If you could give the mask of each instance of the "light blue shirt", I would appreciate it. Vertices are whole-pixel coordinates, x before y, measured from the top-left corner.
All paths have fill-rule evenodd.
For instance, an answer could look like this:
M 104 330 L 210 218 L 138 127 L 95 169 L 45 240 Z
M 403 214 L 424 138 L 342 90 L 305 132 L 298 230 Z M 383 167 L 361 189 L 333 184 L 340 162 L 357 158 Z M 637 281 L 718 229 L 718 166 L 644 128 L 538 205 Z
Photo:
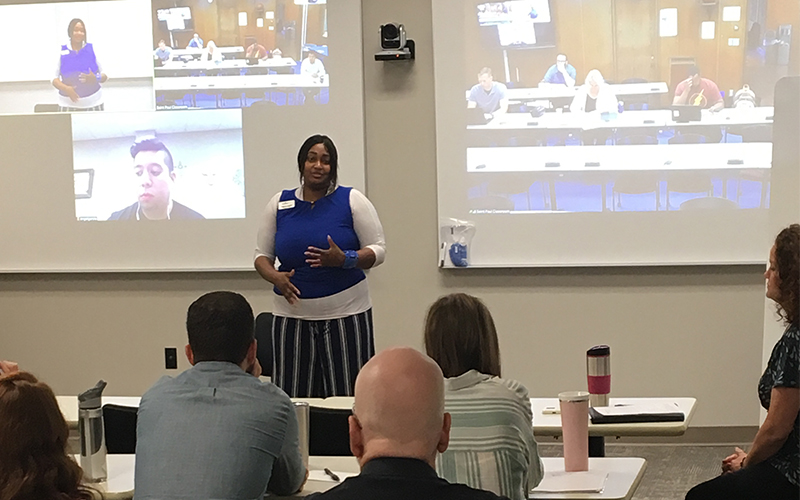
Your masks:
M 566 85 L 566 80 L 565 82 L 564 76 L 558 69 L 556 64 L 553 64 L 547 71 L 543 79 L 544 82 L 555 84 L 562 84 Z M 576 78 L 576 70 L 571 64 L 567 63 L 566 68 L 567 73 L 574 81 Z
M 297 418 L 290 398 L 272 383 L 263 383 L 234 364 L 227 362 L 201 362 L 177 376 L 160 378 L 143 396 L 138 411 L 135 476 L 135 496 L 136 500 L 202 499 L 261 500 L 266 490 L 281 495 L 288 495 L 298 490 L 305 476 L 305 470 L 299 448 Z

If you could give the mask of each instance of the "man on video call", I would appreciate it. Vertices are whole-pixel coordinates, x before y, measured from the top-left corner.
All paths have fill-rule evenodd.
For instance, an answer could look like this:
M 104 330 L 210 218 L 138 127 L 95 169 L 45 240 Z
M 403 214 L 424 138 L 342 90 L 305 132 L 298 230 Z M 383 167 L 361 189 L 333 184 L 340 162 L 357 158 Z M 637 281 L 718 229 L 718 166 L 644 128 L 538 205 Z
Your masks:
M 202 215 L 172 199 L 172 191 L 176 177 L 174 170 L 173 158 L 167 147 L 159 139 L 151 138 L 135 142 L 130 150 L 136 182 L 139 187 L 138 201 L 127 207 L 112 214 L 108 220 L 156 220 L 179 219 L 205 219 Z
M 558 54 L 557 57 L 556 63 L 549 68 L 542 80 L 542 82 L 553 84 L 558 84 L 565 85 L 569 87 L 574 87 L 576 82 L 576 69 L 569 63 L 565 54 Z
M 485 67 L 480 70 L 478 77 L 478 84 L 472 87 L 469 93 L 468 100 L 468 108 L 479 108 L 485 113 L 494 115 L 499 114 L 506 113 L 509 105 L 508 99 L 506 95 L 507 87 L 502 83 L 493 81 L 491 68 Z
M 688 78 L 678 84 L 673 101 L 673 105 L 685 105 L 698 106 L 713 112 L 718 111 L 724 107 L 724 102 L 719 89 L 717 85 L 711 80 L 700 76 L 700 72 L 698 66 L 690 66 L 688 74 Z

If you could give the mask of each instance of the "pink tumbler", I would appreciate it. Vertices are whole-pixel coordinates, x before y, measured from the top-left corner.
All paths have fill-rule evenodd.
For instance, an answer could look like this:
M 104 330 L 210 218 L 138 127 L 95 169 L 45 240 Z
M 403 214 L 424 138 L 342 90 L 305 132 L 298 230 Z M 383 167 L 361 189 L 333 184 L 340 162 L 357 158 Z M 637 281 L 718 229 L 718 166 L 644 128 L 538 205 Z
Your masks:
M 588 423 L 589 393 L 581 391 L 563 392 L 559 394 L 561 413 L 562 429 L 564 445 L 564 454 L 565 472 L 588 471 Z

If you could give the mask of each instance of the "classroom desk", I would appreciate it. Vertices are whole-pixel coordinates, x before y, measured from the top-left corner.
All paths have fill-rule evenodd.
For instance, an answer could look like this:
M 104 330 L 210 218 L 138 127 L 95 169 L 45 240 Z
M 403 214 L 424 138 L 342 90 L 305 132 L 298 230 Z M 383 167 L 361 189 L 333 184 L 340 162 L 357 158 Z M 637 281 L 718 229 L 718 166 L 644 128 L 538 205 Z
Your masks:
M 59 407 L 71 431 L 78 431 L 79 409 L 77 396 L 56 396 Z M 111 404 L 134 407 L 138 407 L 142 397 L 108 396 L 102 397 L 102 405 Z
M 89 487 L 99 490 L 103 495 L 104 500 L 128 500 L 133 498 L 134 486 L 135 455 L 129 454 L 123 454 L 111 455 L 107 455 L 107 480 L 99 483 L 89 483 Z M 73 455 L 76 462 L 80 465 L 80 455 Z
M 199 58 L 201 56 L 206 52 L 206 48 L 201 49 L 195 48 L 188 48 L 184 49 L 172 49 L 171 53 L 173 58 L 184 56 L 190 56 Z M 235 57 L 239 56 L 243 57 L 245 52 L 244 46 L 226 46 L 224 47 L 216 47 L 224 56 L 230 56 Z
M 548 112 L 539 117 L 534 117 L 527 113 L 507 113 L 499 115 L 484 125 L 467 125 L 467 142 L 469 146 L 490 145 L 503 145 L 511 139 L 518 141 L 528 139 L 536 143 L 545 142 L 548 136 L 556 135 L 575 134 L 593 130 L 607 131 L 614 144 L 621 142 L 627 134 L 649 135 L 655 138 L 661 130 L 668 129 L 685 133 L 697 133 L 701 135 L 727 133 L 733 128 L 773 124 L 774 107 L 765 107 L 744 109 L 726 108 L 716 112 L 701 110 L 701 121 L 685 122 L 677 122 L 673 120 L 672 111 L 668 109 L 644 110 L 632 110 L 608 116 L 604 119 L 600 113 L 570 113 Z
M 608 474 L 604 489 L 598 493 L 545 493 L 534 490 L 530 493 L 529 498 L 539 500 L 551 499 L 566 500 L 577 499 L 630 500 L 633 496 L 641 481 L 646 467 L 646 461 L 642 458 L 627 457 L 603 458 L 593 458 L 589 457 L 589 471 L 602 471 Z M 545 477 L 554 473 L 564 473 L 564 458 L 543 457 L 542 461 L 545 469 Z
M 173 60 L 166 63 L 160 67 L 156 67 L 154 71 L 155 77 L 173 77 L 190 76 L 194 73 L 203 72 L 235 71 L 245 69 L 252 74 L 267 74 L 269 70 L 292 69 L 296 64 L 295 60 L 289 57 L 283 58 L 272 58 L 264 60 L 259 60 L 257 64 L 249 65 L 246 59 L 234 59 L 224 60 L 217 63 L 209 61 L 194 60 L 186 62 L 178 60 Z
M 544 172 L 559 173 L 568 172 L 631 171 L 651 172 L 660 171 L 682 171 L 771 169 L 772 143 L 713 143 L 704 144 L 598 146 L 530 147 L 488 147 L 466 148 L 467 172 Z M 600 163 L 594 166 L 586 166 L 587 162 Z
M 573 98 L 576 94 L 579 86 L 573 87 L 568 87 L 564 85 L 551 85 L 547 84 L 534 88 L 514 88 L 508 89 L 506 95 L 509 101 L 513 103 L 521 103 L 538 100 L 559 99 Z M 647 96 L 663 94 L 669 92 L 668 85 L 664 82 L 650 82 L 646 83 L 611 84 L 610 87 L 618 98 L 625 96 Z M 465 95 L 468 100 L 470 90 L 467 90 Z
M 196 106 L 196 95 L 201 93 L 220 96 L 223 91 L 231 91 L 243 93 L 249 91 L 269 92 L 274 91 L 283 92 L 306 88 L 327 88 L 329 84 L 329 75 L 325 75 L 322 81 L 309 75 L 295 74 L 271 74 L 269 75 L 222 76 L 174 77 L 163 77 L 154 79 L 153 84 L 157 97 L 163 93 L 176 91 L 192 95 L 192 106 Z

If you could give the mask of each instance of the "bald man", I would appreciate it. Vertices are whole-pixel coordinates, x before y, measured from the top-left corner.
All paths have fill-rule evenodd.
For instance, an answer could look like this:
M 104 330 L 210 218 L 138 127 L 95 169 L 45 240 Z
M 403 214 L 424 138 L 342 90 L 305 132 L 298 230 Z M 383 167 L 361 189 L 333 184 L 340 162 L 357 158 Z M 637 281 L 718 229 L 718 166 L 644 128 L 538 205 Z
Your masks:
M 307 497 L 322 500 L 355 500 L 379 498 L 387 500 L 402 499 L 438 499 L 495 500 L 504 498 L 489 492 L 473 489 L 461 484 L 451 484 L 437 476 L 434 468 L 436 456 L 448 448 L 451 416 L 444 412 L 444 379 L 439 366 L 430 358 L 411 348 L 393 348 L 381 352 L 364 365 L 356 378 L 354 411 L 349 420 L 350 447 L 361 468 L 361 475 L 347 479 L 340 485 L 324 493 Z

